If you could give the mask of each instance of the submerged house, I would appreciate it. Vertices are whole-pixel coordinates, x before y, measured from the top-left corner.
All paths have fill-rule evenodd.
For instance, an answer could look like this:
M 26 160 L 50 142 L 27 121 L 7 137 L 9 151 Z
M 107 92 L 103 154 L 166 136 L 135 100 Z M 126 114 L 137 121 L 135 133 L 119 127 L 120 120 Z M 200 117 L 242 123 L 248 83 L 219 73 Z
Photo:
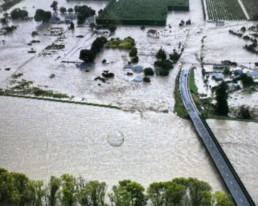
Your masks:
M 214 70 L 223 70 L 227 68 L 227 66 L 223 64 L 214 64 L 213 67 Z
M 149 31 L 148 29 L 147 35 L 150 37 L 159 38 L 159 32 L 157 30 L 151 29 Z
M 224 79 L 224 75 L 221 73 L 214 73 L 213 75 L 212 73 L 212 78 L 213 78 L 217 81 L 225 80 Z

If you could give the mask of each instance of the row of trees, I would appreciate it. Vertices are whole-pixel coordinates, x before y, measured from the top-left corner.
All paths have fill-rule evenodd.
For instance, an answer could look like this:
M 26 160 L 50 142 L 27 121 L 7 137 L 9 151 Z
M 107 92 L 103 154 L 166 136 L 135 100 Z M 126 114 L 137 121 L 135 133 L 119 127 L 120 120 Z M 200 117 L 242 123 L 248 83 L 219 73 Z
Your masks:
M 107 194 L 107 187 L 106 183 L 97 181 L 91 181 L 87 182 L 82 178 L 77 178 L 71 175 L 67 174 L 62 175 L 60 178 L 52 176 L 47 185 L 44 185 L 43 181 L 37 181 L 31 180 L 23 174 L 19 173 L 9 172 L 4 169 L 0 169 L 0 204 L 25 206 L 28 205 L 48 205 L 52 206 L 57 205 L 71 206 L 77 204 L 88 206 L 109 206 L 105 201 L 106 194 L 108 196 L 111 204 L 111 206 L 143 206 L 147 205 L 147 202 L 154 206 L 170 206 L 177 205 L 208 206 L 212 205 L 229 206 L 234 205 L 230 197 L 226 194 L 222 192 L 216 192 L 212 194 L 210 185 L 206 182 L 200 181 L 194 178 L 177 178 L 167 182 L 155 182 L 150 185 L 146 192 L 143 186 L 136 182 L 128 180 L 120 181 L 118 185 L 113 186 L 111 191 Z

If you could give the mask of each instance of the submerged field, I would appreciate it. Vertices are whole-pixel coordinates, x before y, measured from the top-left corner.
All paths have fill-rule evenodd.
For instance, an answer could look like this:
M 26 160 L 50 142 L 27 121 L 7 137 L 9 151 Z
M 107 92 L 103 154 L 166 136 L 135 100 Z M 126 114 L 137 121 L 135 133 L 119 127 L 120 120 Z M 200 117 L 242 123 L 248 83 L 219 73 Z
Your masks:
M 249 15 L 250 19 L 254 19 L 255 15 L 256 16 L 256 20 L 258 20 L 258 0 L 242 0 L 243 3 Z
M 102 12 L 97 19 L 97 22 L 102 23 L 110 23 L 130 25 L 165 25 L 167 16 L 168 9 L 172 10 L 171 9 L 180 11 L 189 10 L 189 4 L 188 0 L 164 0 L 160 1 L 150 0 L 121 0 L 117 1 L 115 0 L 111 0 L 107 6 Z
M 238 1 L 239 0 L 206 0 L 207 9 L 208 15 L 208 19 L 213 20 L 245 20 L 246 18 L 246 17 Z

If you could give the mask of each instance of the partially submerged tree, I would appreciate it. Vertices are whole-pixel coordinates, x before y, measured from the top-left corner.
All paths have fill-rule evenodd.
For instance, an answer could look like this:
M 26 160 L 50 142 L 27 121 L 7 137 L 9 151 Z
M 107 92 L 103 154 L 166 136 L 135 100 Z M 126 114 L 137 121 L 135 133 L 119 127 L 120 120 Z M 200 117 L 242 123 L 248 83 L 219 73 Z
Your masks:
M 227 116 L 229 111 L 228 103 L 227 100 L 228 96 L 227 91 L 227 86 L 225 82 L 223 82 L 217 87 L 216 92 L 216 102 L 217 100 L 216 107 L 216 113 L 219 115 Z
M 11 18 L 15 20 L 18 19 L 25 19 L 23 18 L 28 17 L 28 12 L 26 10 L 22 10 L 18 8 L 17 8 L 13 10 L 12 10 L 11 14 Z
M 46 23 L 50 21 L 49 20 L 51 19 L 51 12 L 42 10 L 43 9 L 37 9 L 34 17 L 35 21 L 40 22 Z
M 166 58 L 167 56 L 165 51 L 161 48 L 157 53 L 156 56 L 157 59 L 161 59 L 162 61 L 166 60 Z

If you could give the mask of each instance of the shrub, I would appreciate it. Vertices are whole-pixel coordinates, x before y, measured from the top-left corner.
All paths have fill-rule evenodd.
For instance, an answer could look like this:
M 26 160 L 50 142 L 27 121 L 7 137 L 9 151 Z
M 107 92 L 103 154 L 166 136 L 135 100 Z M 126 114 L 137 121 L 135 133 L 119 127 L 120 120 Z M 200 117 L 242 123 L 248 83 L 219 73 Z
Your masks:
M 138 63 L 139 61 L 139 60 L 138 56 L 136 56 L 131 59 L 132 63 Z
M 152 68 L 145 68 L 144 70 L 144 74 L 147 76 L 153 76 L 154 74 L 154 72 Z
M 137 54 L 138 52 L 136 47 L 134 47 L 130 50 L 129 55 L 130 57 L 134 57 L 138 55 Z
M 162 76 L 168 76 L 169 75 L 169 71 L 167 70 L 162 69 L 160 70 L 159 71 L 159 75 Z
M 38 9 L 38 11 L 37 9 L 34 17 L 35 21 L 40 22 L 46 23 L 50 20 L 51 16 L 51 12 L 42 10 L 43 9 Z
M 67 9 L 65 7 L 61 7 L 60 10 L 60 11 L 62 14 L 66 13 Z
M 162 48 L 157 52 L 156 57 L 158 59 L 160 59 L 164 61 L 165 59 L 166 61 L 166 53 L 165 52 Z
M 174 50 L 172 54 L 169 55 L 170 59 L 175 63 L 179 60 L 180 56 L 180 54 L 179 54 Z
M 148 76 L 144 76 L 143 81 L 144 82 L 148 83 L 151 82 L 150 78 Z
M 163 61 L 158 61 L 154 62 L 154 66 L 157 67 L 158 67 L 164 70 L 168 70 L 168 71 L 172 69 L 173 69 L 173 63 L 171 61 L 167 60 Z
M 22 10 L 18 8 L 14 9 L 11 13 L 11 18 L 15 20 L 16 19 L 25 19 L 23 18 L 28 17 L 28 12 L 26 10 Z

